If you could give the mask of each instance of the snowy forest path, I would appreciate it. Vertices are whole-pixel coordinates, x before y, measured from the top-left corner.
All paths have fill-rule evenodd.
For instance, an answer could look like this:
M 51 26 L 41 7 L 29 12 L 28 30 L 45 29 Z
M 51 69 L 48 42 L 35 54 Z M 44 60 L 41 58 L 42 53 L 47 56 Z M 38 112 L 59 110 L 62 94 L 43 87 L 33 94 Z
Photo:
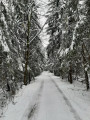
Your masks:
M 52 77 L 50 73 L 46 72 L 43 72 L 41 76 L 42 79 L 41 82 L 43 79 L 44 83 L 43 89 L 42 91 L 42 95 L 41 93 L 37 109 L 34 113 L 32 117 L 29 118 L 29 120 L 61 120 L 59 119 L 64 120 L 81 120 L 78 114 L 74 109 L 67 98 L 60 89 L 55 82 L 55 81 Z
M 28 115 L 28 119 L 31 119 L 34 114 L 37 110 L 39 102 L 42 92 L 43 87 L 44 85 L 44 81 L 42 81 L 40 86 L 39 91 L 37 97 L 37 99 L 35 103 L 32 107 L 32 109 L 31 109 L 29 114 Z

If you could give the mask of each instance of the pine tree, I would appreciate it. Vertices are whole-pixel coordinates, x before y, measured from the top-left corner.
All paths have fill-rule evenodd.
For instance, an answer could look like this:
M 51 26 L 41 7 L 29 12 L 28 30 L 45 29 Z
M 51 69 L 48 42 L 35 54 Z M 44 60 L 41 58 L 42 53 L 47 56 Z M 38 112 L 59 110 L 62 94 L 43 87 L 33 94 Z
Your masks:
M 83 76 L 83 73 L 85 73 L 85 78 L 87 89 L 89 88 L 88 73 L 86 76 L 86 69 L 90 66 L 90 62 L 89 45 L 90 41 L 89 43 L 89 1 L 83 2 L 82 4 L 80 0 L 73 0 L 75 1 L 69 0 L 70 1 L 64 0 L 65 1 L 59 0 L 58 3 L 59 4 L 55 4 L 58 2 L 55 0 L 52 1 L 51 0 L 49 5 L 50 7 L 49 15 L 48 26 L 47 32 L 50 36 L 49 44 L 47 48 L 47 51 L 50 63 L 52 64 L 51 70 L 49 71 L 53 71 L 56 75 L 61 75 L 63 79 L 63 77 L 67 77 L 69 82 L 72 83 L 73 81 L 73 75 L 77 76 L 76 77 L 77 80 L 78 78 L 78 76 Z M 83 63 L 84 58 L 84 56 L 86 60 Z M 57 17 L 55 17 L 55 14 L 57 14 Z M 82 50 L 82 46 L 83 44 L 83 48 Z M 58 5 L 58 9 L 57 7 Z M 58 73 L 60 74 L 57 74 Z
M 22 0 L 16 1 L 18 0 L 10 0 L 12 1 L 7 1 L 7 7 L 2 1 L 0 4 L 1 7 L 0 8 L 2 8 L 0 14 L 0 28 L 1 36 L 0 34 L 1 44 L 1 48 L 5 48 L 1 50 L 3 54 L 1 56 L 5 57 L 3 58 L 5 59 L 1 60 L 1 67 L 2 65 L 3 69 L 1 69 L 2 73 L 1 75 L 2 77 L 5 72 L 7 73 L 5 77 L 3 80 L 6 84 L 7 82 L 7 88 L 11 79 L 15 84 L 22 81 L 26 84 L 28 83 L 30 76 L 32 80 L 32 77 L 37 75 L 41 73 L 41 71 L 42 71 L 40 67 L 41 67 L 43 63 L 44 57 L 41 46 L 42 44 L 41 39 L 40 41 L 39 35 L 37 35 L 41 28 L 38 22 L 37 9 L 37 8 L 36 4 L 34 0 L 26 1 Z M 23 81 L 23 77 L 25 76 L 25 80 Z M 36 58 L 34 61 L 34 57 L 36 57 Z M 34 40 L 31 39 L 35 38 L 34 39 Z M 36 62 L 35 60 L 36 60 L 38 61 Z M 7 47 L 7 51 L 6 49 Z M 38 52 L 37 50 L 38 48 Z M 26 67 L 26 71 L 25 69 Z M 30 75 L 31 73 L 32 75 Z M 38 58 L 39 57 L 41 58 Z

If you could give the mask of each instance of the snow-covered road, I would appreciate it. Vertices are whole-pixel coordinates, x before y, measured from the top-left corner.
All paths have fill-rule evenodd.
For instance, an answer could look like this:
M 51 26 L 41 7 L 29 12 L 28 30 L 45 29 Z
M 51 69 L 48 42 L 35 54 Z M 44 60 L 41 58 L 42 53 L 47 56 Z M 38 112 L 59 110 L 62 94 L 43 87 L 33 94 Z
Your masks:
M 41 75 L 43 76 L 42 79 L 44 81 L 44 85 L 42 90 L 42 94 L 41 94 L 37 108 L 37 109 L 33 115 L 33 116 L 28 119 L 30 120 L 81 120 L 79 116 L 72 106 L 69 101 L 63 93 L 58 87 L 55 82 L 56 81 L 52 78 L 51 74 L 46 72 L 45 74 L 45 72 Z
M 72 85 L 70 84 L 65 80 L 63 80 L 59 77 L 54 76 L 52 73 L 48 72 L 43 72 L 40 76 L 36 77 L 35 82 L 31 83 L 30 85 L 24 86 L 23 87 L 16 95 L 14 99 L 15 104 L 10 103 L 4 111 L 4 114 L 2 118 L 0 118 L 0 120 L 90 120 L 90 91 L 87 92 L 85 89 L 84 85 L 76 81 Z

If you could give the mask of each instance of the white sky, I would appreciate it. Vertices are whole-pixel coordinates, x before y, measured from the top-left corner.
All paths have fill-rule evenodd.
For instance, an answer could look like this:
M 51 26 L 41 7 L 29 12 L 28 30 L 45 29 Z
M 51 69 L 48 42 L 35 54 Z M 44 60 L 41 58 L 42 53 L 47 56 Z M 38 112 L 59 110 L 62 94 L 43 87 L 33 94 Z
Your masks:
M 43 26 L 47 19 L 45 16 L 48 10 L 48 5 L 47 7 L 48 1 L 49 0 L 36 0 L 39 5 L 38 11 L 40 15 L 39 18 L 40 18 L 40 22 L 41 26 Z M 45 47 L 48 45 L 49 35 L 47 35 L 46 30 L 46 26 L 48 25 L 46 25 L 40 35 L 44 48 Z

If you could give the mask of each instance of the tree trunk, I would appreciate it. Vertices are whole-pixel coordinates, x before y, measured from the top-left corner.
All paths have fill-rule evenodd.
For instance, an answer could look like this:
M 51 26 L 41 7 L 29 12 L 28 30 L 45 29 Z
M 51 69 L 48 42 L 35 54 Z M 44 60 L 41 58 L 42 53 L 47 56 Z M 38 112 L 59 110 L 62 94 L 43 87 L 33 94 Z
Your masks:
M 82 51 L 83 63 L 84 69 L 85 79 L 87 90 L 89 89 L 89 81 L 88 77 L 87 68 L 86 69 L 87 65 L 87 62 L 84 51 L 84 44 L 82 44 Z
M 69 71 L 68 80 L 72 85 L 73 82 L 72 77 L 72 73 L 70 69 Z
M 73 83 L 72 74 L 72 67 L 71 63 L 70 63 L 68 76 L 68 81 L 72 84 Z
M 85 78 L 87 90 L 89 89 L 89 83 L 88 74 L 86 70 L 84 70 L 85 76 Z
M 7 83 L 7 91 L 10 91 L 10 86 L 8 82 Z
M 29 71 L 29 85 L 31 81 L 31 75 Z
M 28 31 L 27 42 L 27 46 L 25 55 L 26 57 L 25 56 L 26 61 L 25 59 L 25 65 L 24 78 L 24 85 L 27 85 L 27 72 L 28 74 L 27 68 L 28 64 L 29 52 L 29 42 L 30 30 L 30 26 L 32 13 L 32 9 L 30 15 L 28 13 Z

